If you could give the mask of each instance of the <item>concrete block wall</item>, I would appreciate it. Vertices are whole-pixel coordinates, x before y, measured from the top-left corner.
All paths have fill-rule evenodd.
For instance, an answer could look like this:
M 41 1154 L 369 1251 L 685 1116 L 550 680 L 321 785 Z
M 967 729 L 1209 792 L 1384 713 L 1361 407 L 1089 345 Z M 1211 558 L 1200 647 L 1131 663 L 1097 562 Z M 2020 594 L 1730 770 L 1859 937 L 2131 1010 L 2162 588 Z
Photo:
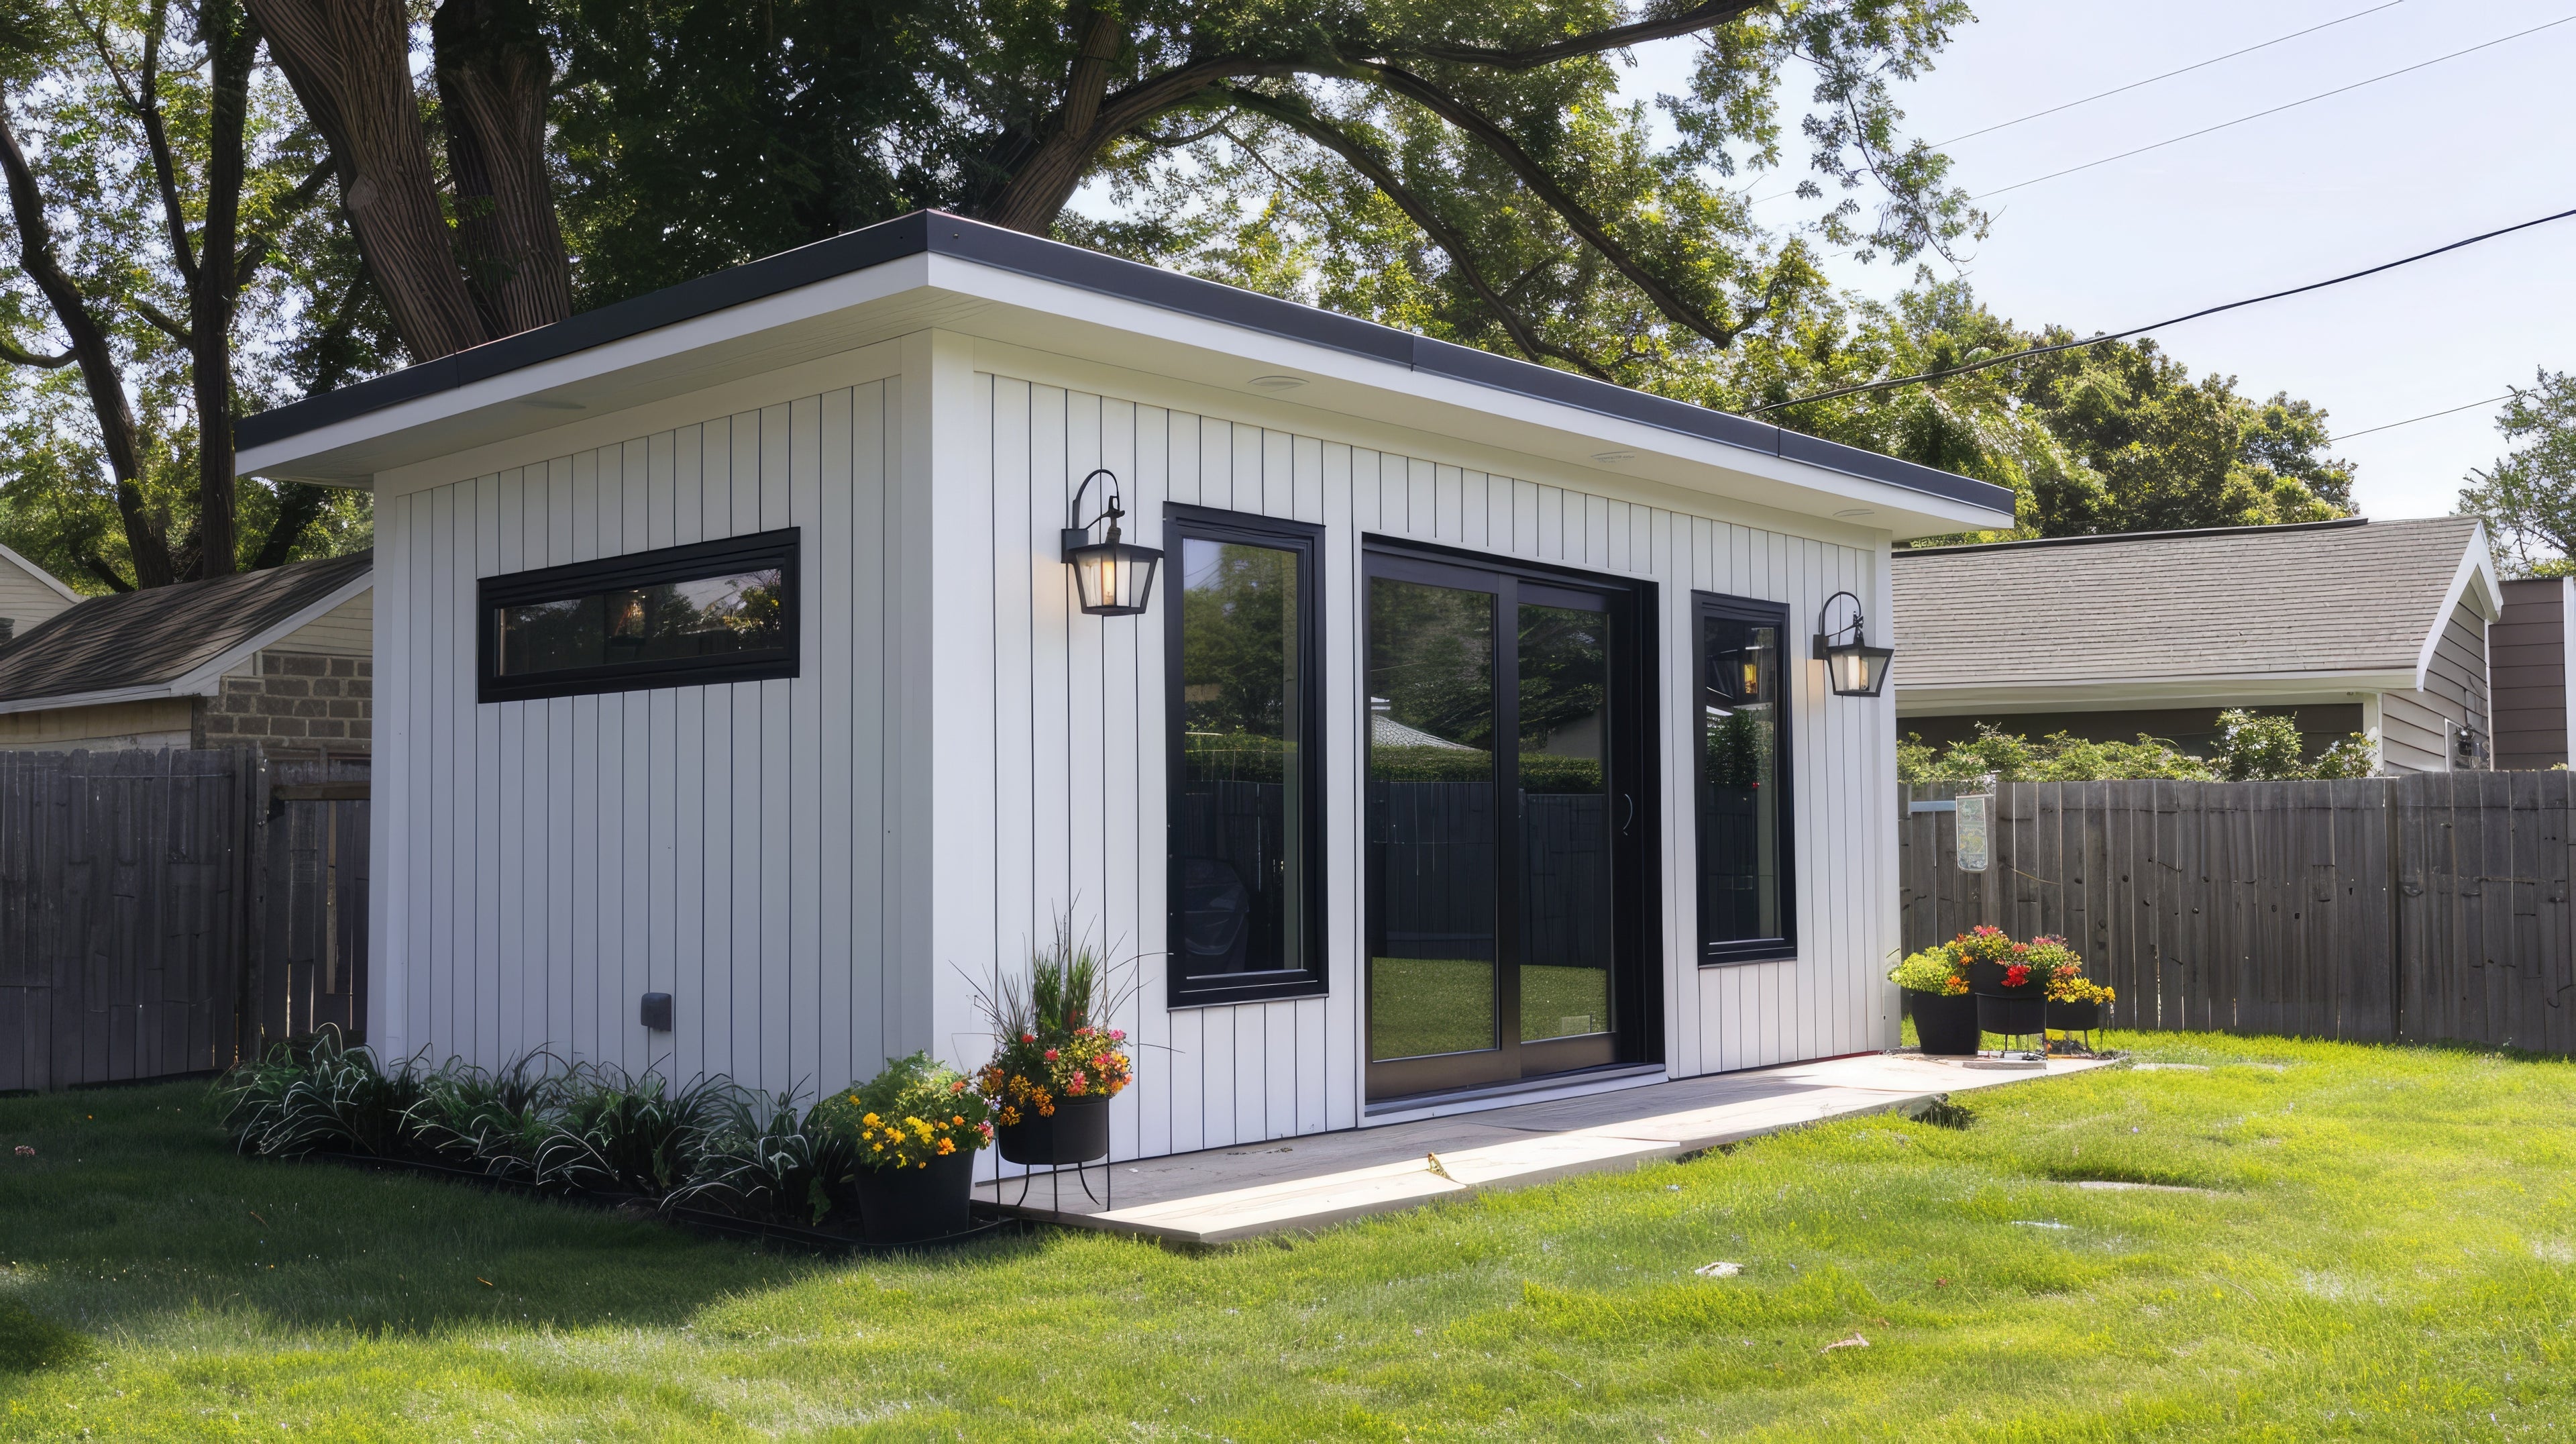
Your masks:
M 251 666 L 224 678 L 220 694 L 205 699 L 198 712 L 197 745 L 201 747 L 259 743 L 271 757 L 288 757 L 371 752 L 372 743 L 373 676 L 371 659 L 271 650 L 257 654 Z

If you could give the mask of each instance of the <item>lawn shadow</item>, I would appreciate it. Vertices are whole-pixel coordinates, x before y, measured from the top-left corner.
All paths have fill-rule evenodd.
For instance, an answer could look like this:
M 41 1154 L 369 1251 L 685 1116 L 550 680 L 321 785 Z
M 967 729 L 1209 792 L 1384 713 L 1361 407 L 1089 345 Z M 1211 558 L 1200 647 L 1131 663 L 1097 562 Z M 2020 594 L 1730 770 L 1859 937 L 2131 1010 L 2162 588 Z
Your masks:
M 482 1325 L 675 1327 L 716 1301 L 886 1259 L 829 1257 L 799 1248 L 711 1238 L 659 1220 L 433 1179 L 313 1162 L 242 1159 L 214 1124 L 203 1084 L 0 1101 L 0 1256 L 26 1324 L 0 1313 L 0 1372 L 17 1359 L 55 1359 L 57 1320 L 79 1319 L 91 1333 L 153 1332 L 190 1313 L 253 1314 L 275 1328 L 353 1330 L 366 1335 L 439 1333 Z M 1045 1247 L 1044 1240 L 1008 1234 L 955 1250 L 956 1261 L 1008 1256 Z M 34 1159 L 14 1156 L 18 1144 L 36 1148 Z

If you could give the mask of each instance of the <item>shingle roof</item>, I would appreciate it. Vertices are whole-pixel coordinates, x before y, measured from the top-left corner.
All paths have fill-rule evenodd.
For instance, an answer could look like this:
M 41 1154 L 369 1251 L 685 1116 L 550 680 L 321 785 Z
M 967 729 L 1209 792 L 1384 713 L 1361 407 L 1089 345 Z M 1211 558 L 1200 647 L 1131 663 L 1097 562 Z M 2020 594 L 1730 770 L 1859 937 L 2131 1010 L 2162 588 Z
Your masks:
M 2413 668 L 2479 528 L 2474 518 L 2361 521 L 1896 551 L 1892 568 L 1898 687 L 2053 684 Z
M 358 553 L 214 579 L 84 600 L 34 627 L 0 650 L 0 702 L 77 695 L 171 683 L 295 616 L 371 569 L 371 552 Z

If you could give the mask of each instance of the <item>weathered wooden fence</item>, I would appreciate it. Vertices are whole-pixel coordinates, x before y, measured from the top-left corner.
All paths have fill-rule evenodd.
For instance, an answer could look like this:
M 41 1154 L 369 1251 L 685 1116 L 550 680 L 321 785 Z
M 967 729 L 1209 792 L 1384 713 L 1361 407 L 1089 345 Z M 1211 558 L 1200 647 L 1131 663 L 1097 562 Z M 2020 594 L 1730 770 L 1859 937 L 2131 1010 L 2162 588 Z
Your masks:
M 269 1039 L 331 1021 L 351 1025 L 364 1020 L 365 764 L 280 764 L 319 770 L 280 784 L 255 749 L 47 753 L 0 752 L 0 1089 L 44 1089 L 199 1072 L 224 1067 Z
M 2576 919 L 2568 893 L 2575 786 L 2566 772 L 2462 773 L 2351 781 L 2219 784 L 2153 781 L 2005 784 L 1994 799 L 1990 869 L 1978 874 L 1957 869 L 1948 788 L 1907 795 L 1900 803 L 1903 938 L 1911 951 L 1986 922 L 2019 936 L 2061 934 L 2089 959 L 2088 972 L 2117 989 L 2119 1025 L 2381 1040 L 2478 1042 L 2576 1054 Z

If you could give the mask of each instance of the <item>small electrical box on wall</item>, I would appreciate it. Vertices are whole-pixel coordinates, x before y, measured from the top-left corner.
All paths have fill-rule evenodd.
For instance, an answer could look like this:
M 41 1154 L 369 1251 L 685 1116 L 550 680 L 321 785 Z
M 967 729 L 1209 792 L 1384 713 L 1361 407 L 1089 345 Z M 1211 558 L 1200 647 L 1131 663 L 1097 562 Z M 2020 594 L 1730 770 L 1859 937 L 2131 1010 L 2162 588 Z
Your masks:
M 651 1031 L 668 1033 L 673 1030 L 674 1011 L 673 996 L 666 992 L 647 992 L 641 996 L 640 1020 L 643 1027 Z

